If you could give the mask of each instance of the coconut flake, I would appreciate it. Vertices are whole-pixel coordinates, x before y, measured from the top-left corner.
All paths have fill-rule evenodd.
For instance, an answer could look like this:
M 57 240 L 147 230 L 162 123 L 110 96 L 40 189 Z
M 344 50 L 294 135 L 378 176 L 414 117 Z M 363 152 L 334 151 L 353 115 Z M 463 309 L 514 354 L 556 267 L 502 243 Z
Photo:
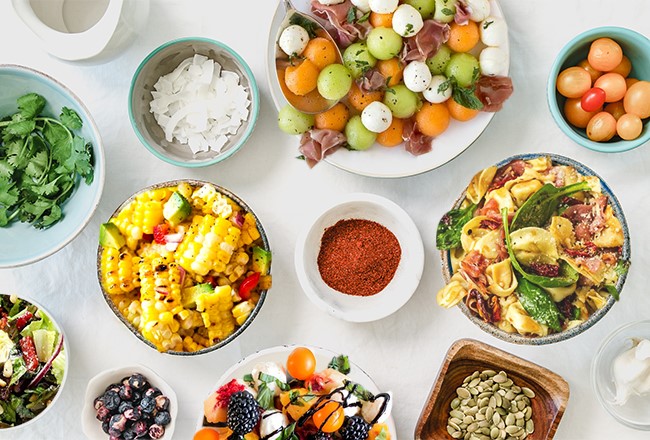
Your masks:
M 174 71 L 159 78 L 154 87 L 150 109 L 155 119 L 164 131 L 166 140 L 170 142 L 175 140 L 183 144 L 187 144 L 194 154 L 211 150 L 219 152 L 227 142 L 229 136 L 236 134 L 244 121 L 248 120 L 250 103 L 249 92 L 242 84 L 240 76 L 235 72 L 223 70 L 221 65 L 213 60 L 198 54 L 182 61 Z

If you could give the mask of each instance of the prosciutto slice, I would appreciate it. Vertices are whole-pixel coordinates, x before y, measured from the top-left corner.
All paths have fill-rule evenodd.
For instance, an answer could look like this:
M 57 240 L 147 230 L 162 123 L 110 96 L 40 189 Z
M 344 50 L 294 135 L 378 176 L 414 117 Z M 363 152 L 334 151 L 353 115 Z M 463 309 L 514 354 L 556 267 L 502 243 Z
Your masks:
M 574 226 L 575 235 L 578 240 L 584 241 L 588 241 L 592 240 L 594 236 L 604 229 L 606 225 L 606 221 L 604 215 L 604 211 L 607 205 L 607 196 L 601 196 L 596 199 L 594 204 L 578 204 L 570 206 L 565 210 L 562 216 L 570 220 Z
M 510 162 L 503 166 L 498 169 L 494 178 L 489 188 L 489 191 L 503 187 L 507 182 L 516 178 L 520 176 L 524 173 L 526 167 L 526 163 L 522 160 L 518 159 Z
M 401 55 L 401 60 L 405 63 L 416 60 L 424 62 L 428 58 L 434 55 L 439 50 L 440 46 L 446 42 L 449 38 L 450 32 L 450 28 L 448 24 L 442 24 L 433 20 L 425 20 L 423 27 L 415 36 L 404 39 L 404 46 Z
M 383 88 L 386 83 L 386 79 L 378 70 L 374 69 L 370 69 L 361 77 L 356 81 L 358 85 L 362 92 L 366 93 L 379 90 Z
M 471 8 L 464 0 L 459 0 L 456 4 L 456 12 L 454 16 L 454 20 L 456 24 L 462 25 L 466 25 L 468 24 L 471 12 Z
M 314 15 L 327 21 L 326 28 L 340 47 L 346 48 L 358 39 L 365 39 L 371 28 L 370 22 L 366 21 L 362 23 L 348 23 L 347 18 L 349 11 L 353 6 L 350 0 L 346 0 L 342 3 L 334 5 L 323 5 L 317 0 L 311 0 L 311 9 Z
M 309 167 L 312 168 L 319 162 L 324 159 L 327 155 L 331 154 L 346 143 L 346 137 L 341 133 L 337 131 L 325 129 L 313 129 L 303 135 L 300 142 L 299 152 L 304 156 Z
M 414 156 L 418 156 L 430 152 L 432 149 L 432 142 L 433 138 L 425 135 L 418 130 L 417 125 L 413 119 L 409 119 L 405 123 L 403 131 L 403 138 L 405 141 L 405 149 Z
M 482 110 L 488 112 L 496 112 L 502 109 L 503 104 L 512 94 L 514 89 L 511 78 L 503 76 L 481 76 L 476 83 L 476 87 L 475 94 L 484 106 Z

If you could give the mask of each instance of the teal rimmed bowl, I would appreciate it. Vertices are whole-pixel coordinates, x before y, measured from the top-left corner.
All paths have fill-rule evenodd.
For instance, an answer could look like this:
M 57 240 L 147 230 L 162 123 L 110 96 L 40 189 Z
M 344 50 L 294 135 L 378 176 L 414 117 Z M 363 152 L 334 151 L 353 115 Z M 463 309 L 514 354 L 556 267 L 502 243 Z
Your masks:
M 43 96 L 48 102 L 42 114 L 58 117 L 63 106 L 73 109 L 78 113 L 84 125 L 76 132 L 93 145 L 92 150 L 94 165 L 94 181 L 89 185 L 78 179 L 73 194 L 62 204 L 63 219 L 47 229 L 38 230 L 28 223 L 15 222 L 5 227 L 0 228 L 0 268 L 10 268 L 26 265 L 43 259 L 57 252 L 78 236 L 89 222 L 100 200 L 104 185 L 105 169 L 103 143 L 98 129 L 89 111 L 73 92 L 55 79 L 46 74 L 24 66 L 0 64 L 0 118 L 14 114 L 17 110 L 16 100 L 23 95 L 33 92 Z M 0 148 L 0 159 L 4 158 Z
M 610 142 L 594 142 L 587 138 L 585 130 L 574 127 L 564 117 L 563 110 L 566 99 L 556 91 L 556 79 L 560 72 L 569 67 L 574 66 L 587 57 L 591 43 L 598 38 L 605 37 L 611 38 L 621 46 L 624 54 L 632 61 L 632 70 L 629 76 L 641 80 L 650 81 L 650 40 L 645 36 L 635 31 L 625 28 L 608 26 L 591 29 L 576 36 L 563 47 L 551 68 L 547 85 L 547 99 L 549 108 L 553 118 L 562 131 L 575 142 L 582 146 L 598 152 L 611 153 L 627 151 L 639 147 L 650 140 L 650 125 L 645 119 L 643 131 L 637 139 L 626 141 L 616 136 Z
M 157 48 L 144 59 L 134 74 L 130 88 L 128 106 L 130 121 L 135 132 L 142 144 L 156 157 L 171 164 L 182 167 L 195 168 L 213 165 L 226 159 L 239 150 L 251 135 L 259 114 L 259 90 L 254 75 L 246 62 L 234 51 L 223 43 L 211 39 L 196 37 L 190 37 L 170 41 Z M 235 72 L 239 75 L 241 84 L 247 89 L 250 102 L 248 119 L 242 124 L 234 135 L 230 135 L 227 142 L 219 152 L 211 151 L 193 154 L 188 145 L 176 141 L 168 142 L 165 138 L 163 129 L 159 126 L 150 110 L 153 87 L 160 77 L 171 72 L 184 60 L 195 55 L 199 54 L 212 59 L 220 64 L 224 70 Z

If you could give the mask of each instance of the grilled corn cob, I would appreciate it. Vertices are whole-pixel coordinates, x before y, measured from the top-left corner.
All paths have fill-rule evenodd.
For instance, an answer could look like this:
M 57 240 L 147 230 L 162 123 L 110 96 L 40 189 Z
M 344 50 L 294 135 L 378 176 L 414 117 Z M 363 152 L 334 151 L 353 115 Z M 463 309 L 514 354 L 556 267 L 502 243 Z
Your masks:
M 106 291 L 110 294 L 128 293 L 140 285 L 140 281 L 138 277 L 138 263 L 139 259 L 129 250 L 120 251 L 114 248 L 104 247 L 102 251 L 101 262 L 101 269 L 103 284 Z
M 232 309 L 232 313 L 238 325 L 241 326 L 246 320 L 250 315 L 250 314 L 255 307 L 254 303 L 250 301 L 246 301 L 238 304 Z
M 142 300 L 153 300 L 161 302 L 165 304 L 165 310 L 170 310 L 180 305 L 181 295 L 181 270 L 176 263 L 172 262 L 172 254 L 162 256 L 154 254 L 149 256 L 141 258 L 139 266 L 139 273 L 141 285 L 140 291 Z
M 240 239 L 237 246 L 239 249 L 245 245 L 250 245 L 256 240 L 260 238 L 260 234 L 257 228 L 255 217 L 250 213 L 246 213 L 244 216 L 244 222 L 241 231 Z
M 213 293 L 207 293 L 199 295 L 196 299 L 196 303 L 197 309 L 201 314 L 205 328 L 207 328 L 209 343 L 212 344 L 229 336 L 234 331 L 236 321 L 232 314 L 233 304 L 230 286 L 216 287 Z
M 241 231 L 228 220 L 208 214 L 204 216 L 197 215 L 193 218 L 192 223 L 176 251 L 176 259 L 183 268 L 195 274 L 206 276 L 212 269 L 216 272 L 223 272 L 230 261 Z

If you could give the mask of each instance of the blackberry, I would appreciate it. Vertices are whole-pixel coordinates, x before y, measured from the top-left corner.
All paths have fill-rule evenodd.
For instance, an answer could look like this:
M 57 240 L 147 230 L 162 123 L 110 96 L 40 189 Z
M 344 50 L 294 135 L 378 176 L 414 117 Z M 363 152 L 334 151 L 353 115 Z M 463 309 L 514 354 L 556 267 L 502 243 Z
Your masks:
M 332 440 L 332 438 L 330 434 L 322 432 L 318 432 L 309 437 L 310 440 Z
M 227 414 L 227 425 L 233 432 L 232 439 L 241 439 L 253 430 L 259 421 L 261 415 L 260 410 L 260 406 L 251 393 L 244 391 L 240 391 L 232 394 L 228 405 Z
M 362 418 L 358 416 L 354 416 L 347 419 L 340 431 L 341 436 L 343 440 L 367 440 L 371 426 Z

